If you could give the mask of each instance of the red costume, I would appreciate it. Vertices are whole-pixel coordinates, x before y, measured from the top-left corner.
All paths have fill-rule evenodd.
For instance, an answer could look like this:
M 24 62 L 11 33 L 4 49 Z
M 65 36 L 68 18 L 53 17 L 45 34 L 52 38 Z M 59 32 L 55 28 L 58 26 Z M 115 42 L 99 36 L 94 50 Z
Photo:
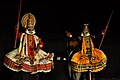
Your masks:
M 6 55 L 4 61 L 4 65 L 8 67 L 10 69 L 14 71 L 20 72 L 19 71 L 31 72 L 31 74 L 34 74 L 38 72 L 50 72 L 52 68 L 53 64 L 53 60 L 54 54 L 52 53 L 47 53 L 41 49 L 44 45 L 44 44 L 41 39 L 40 37 L 39 39 L 39 37 L 35 35 L 35 31 L 34 26 L 36 21 L 35 18 L 31 13 L 28 13 L 24 15 L 22 19 L 22 25 L 25 29 L 26 27 L 26 32 L 24 33 L 19 34 L 20 40 L 20 44 L 18 48 L 16 49 L 15 49 L 7 54 Z

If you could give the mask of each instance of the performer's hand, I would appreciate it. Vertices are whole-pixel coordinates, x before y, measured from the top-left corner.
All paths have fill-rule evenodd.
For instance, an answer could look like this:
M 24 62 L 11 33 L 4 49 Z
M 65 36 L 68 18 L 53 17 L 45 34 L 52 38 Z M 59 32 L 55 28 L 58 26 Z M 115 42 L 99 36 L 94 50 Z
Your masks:
M 39 45 L 40 48 L 44 47 L 42 46 L 44 45 Z
M 105 33 L 105 30 L 102 30 L 102 35 L 106 34 Z
M 72 33 L 70 32 L 68 32 L 66 31 L 68 37 L 72 37 Z

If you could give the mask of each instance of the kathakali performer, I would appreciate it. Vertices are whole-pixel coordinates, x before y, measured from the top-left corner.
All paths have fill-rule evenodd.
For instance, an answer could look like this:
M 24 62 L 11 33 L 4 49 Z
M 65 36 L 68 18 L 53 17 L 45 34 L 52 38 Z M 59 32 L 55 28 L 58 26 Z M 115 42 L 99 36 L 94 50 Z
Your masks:
M 87 72 L 85 71 L 91 70 L 91 72 L 97 72 L 103 70 L 106 65 L 107 61 L 107 58 L 103 51 L 97 48 L 95 48 L 92 40 L 92 35 L 89 33 L 88 24 L 84 24 L 85 27 L 84 28 L 82 34 L 81 32 L 82 42 L 82 49 L 74 54 L 72 57 L 71 61 L 72 67 L 73 70 L 77 72 Z
M 53 60 L 54 54 L 52 53 L 48 53 L 43 50 L 42 51 L 42 46 L 43 48 L 44 44 L 41 39 L 42 38 L 40 38 L 36 35 L 34 34 L 36 33 L 34 27 L 36 23 L 36 20 L 33 14 L 29 13 L 27 13 L 22 17 L 21 22 L 22 26 L 26 29 L 25 33 L 18 33 L 17 36 L 18 34 L 20 38 L 20 42 L 19 47 L 11 51 L 5 55 L 4 61 L 4 65 L 8 68 L 14 71 L 19 72 L 19 71 L 30 72 L 32 74 L 34 74 L 40 72 L 50 72 L 53 67 Z
M 74 80 L 83 80 L 83 78 L 86 79 L 86 75 L 84 73 L 88 72 L 90 70 L 92 72 L 97 72 L 103 70 L 106 65 L 107 61 L 107 58 L 103 51 L 95 47 L 94 48 L 93 40 L 91 40 L 96 38 L 96 37 L 90 34 L 88 27 L 89 24 L 84 24 L 83 31 L 82 30 L 81 35 L 76 37 L 71 34 L 71 32 L 67 32 L 69 47 L 68 45 L 69 62 L 68 65 L 70 77 Z M 101 35 L 101 36 L 105 34 L 104 33 L 102 30 L 102 33 L 97 36 L 97 37 Z

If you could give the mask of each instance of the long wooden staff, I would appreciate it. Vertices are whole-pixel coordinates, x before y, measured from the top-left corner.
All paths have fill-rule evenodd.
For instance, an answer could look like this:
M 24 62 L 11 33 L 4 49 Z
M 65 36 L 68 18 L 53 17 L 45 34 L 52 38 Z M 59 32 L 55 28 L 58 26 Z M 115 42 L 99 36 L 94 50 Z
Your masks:
M 17 37 L 19 30 L 20 18 L 20 14 L 21 10 L 22 0 L 20 0 L 20 4 L 18 14 L 18 21 L 15 29 L 16 33 L 15 38 L 14 48 L 16 48 L 17 38 Z
M 101 46 L 104 38 L 107 30 L 108 28 L 108 26 L 109 24 L 114 11 L 113 10 L 108 21 L 106 27 L 104 31 L 104 34 L 100 43 L 99 48 L 99 50 Z

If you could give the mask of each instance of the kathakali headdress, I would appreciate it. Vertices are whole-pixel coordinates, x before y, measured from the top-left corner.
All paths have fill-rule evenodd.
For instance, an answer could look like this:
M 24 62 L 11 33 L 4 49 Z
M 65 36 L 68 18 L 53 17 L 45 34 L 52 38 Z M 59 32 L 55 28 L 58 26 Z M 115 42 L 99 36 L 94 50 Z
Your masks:
M 89 32 L 89 27 L 88 29 L 89 24 L 85 23 L 87 24 L 84 24 L 83 32 Z
M 34 15 L 30 13 L 26 13 L 22 18 L 21 21 L 22 27 L 27 28 L 34 28 L 34 27 L 36 23 L 36 19 Z
M 90 36 L 88 25 L 90 25 L 86 23 L 85 25 L 84 23 L 83 33 L 82 31 L 81 36 L 88 37 L 86 36 Z

